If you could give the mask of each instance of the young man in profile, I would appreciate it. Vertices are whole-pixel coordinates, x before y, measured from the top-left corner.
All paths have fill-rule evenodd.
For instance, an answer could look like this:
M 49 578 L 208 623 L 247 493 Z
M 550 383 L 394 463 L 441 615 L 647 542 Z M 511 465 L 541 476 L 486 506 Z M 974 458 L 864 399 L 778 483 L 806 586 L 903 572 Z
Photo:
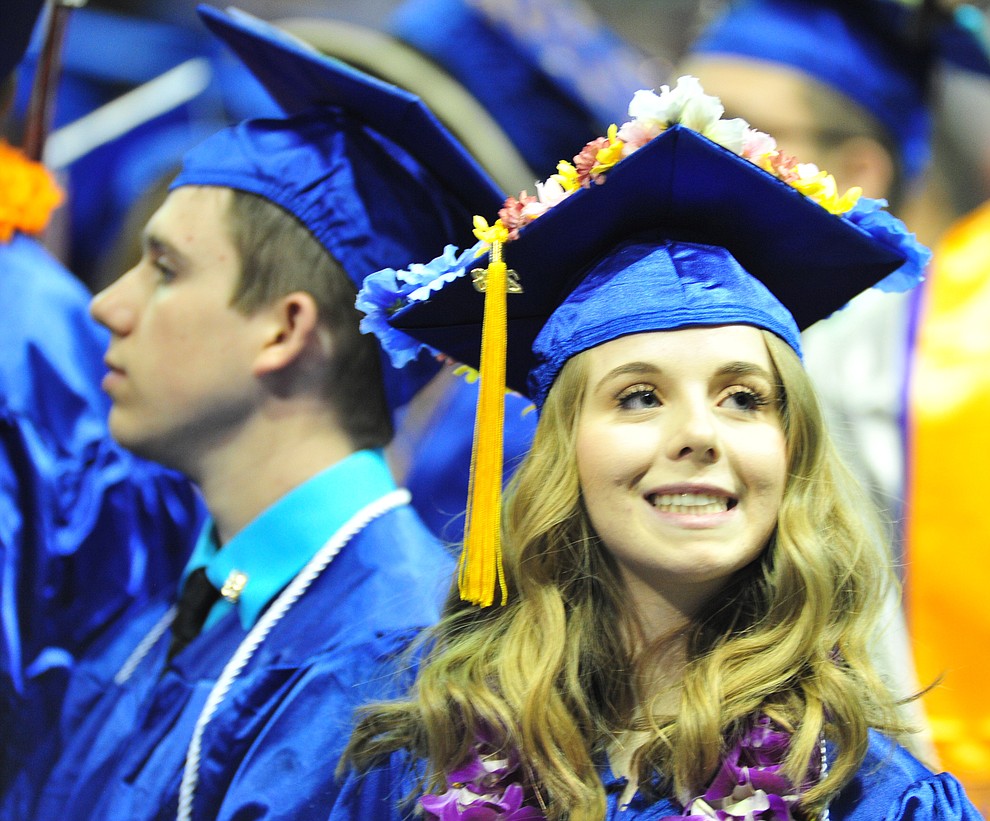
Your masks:
M 217 134 L 188 155 L 166 201 L 146 225 L 142 261 L 93 299 L 92 314 L 111 331 L 104 386 L 113 401 L 110 431 L 127 448 L 180 470 L 199 485 L 211 516 L 187 567 L 178 607 L 164 601 L 120 625 L 75 676 L 63 716 L 64 746 L 30 816 L 36 819 L 323 818 L 334 787 L 333 771 L 356 704 L 387 692 L 391 682 L 375 670 L 405 646 L 414 632 L 436 619 L 453 562 L 408 507 L 408 492 L 395 488 L 380 450 L 391 438 L 391 411 L 416 389 L 384 366 L 375 340 L 359 333 L 355 281 L 384 266 L 400 267 L 467 239 L 471 213 L 496 210 L 501 196 L 435 121 L 408 132 L 379 113 L 394 92 L 284 41 L 265 27 L 206 11 L 207 20 L 265 79 L 266 68 L 281 86 L 287 118 L 248 121 Z

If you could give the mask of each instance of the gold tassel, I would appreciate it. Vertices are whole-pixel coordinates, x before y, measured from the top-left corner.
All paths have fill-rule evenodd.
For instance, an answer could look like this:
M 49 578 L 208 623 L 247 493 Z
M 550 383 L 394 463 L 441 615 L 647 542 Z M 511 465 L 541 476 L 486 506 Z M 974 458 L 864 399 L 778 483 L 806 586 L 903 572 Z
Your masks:
M 485 293 L 481 348 L 480 383 L 474 433 L 464 545 L 459 564 L 458 581 L 460 595 L 463 600 L 482 606 L 490 606 L 493 602 L 496 582 L 501 592 L 501 605 L 507 602 L 507 589 L 502 562 L 501 537 L 501 507 L 503 460 L 503 436 L 507 333 L 506 293 L 521 291 L 513 271 L 508 271 L 501 257 L 501 241 L 492 241 L 488 268 L 473 270 L 475 288 Z

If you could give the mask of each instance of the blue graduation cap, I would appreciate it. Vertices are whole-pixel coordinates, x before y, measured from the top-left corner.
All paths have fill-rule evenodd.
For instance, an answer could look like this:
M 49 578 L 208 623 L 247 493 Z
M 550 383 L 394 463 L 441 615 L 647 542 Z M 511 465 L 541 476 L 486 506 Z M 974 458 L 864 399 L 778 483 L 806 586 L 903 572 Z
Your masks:
M 696 325 L 753 324 L 773 331 L 800 352 L 799 332 L 843 306 L 853 297 L 901 267 L 907 256 L 896 244 L 879 240 L 854 222 L 832 214 L 788 184 L 688 128 L 676 124 L 616 165 L 603 184 L 581 189 L 521 230 L 518 238 L 503 248 L 507 265 L 517 273 L 523 292 L 508 296 L 507 384 L 541 404 L 560 366 L 572 355 L 623 334 Z M 388 320 L 392 326 L 459 361 L 478 366 L 484 303 L 469 277 L 456 277 L 422 301 L 411 301 Z M 468 265 L 484 269 L 488 257 L 482 257 Z
M 990 57 L 976 32 L 967 24 L 965 10 L 922 23 L 920 7 L 894 0 L 741 0 L 731 4 L 708 26 L 691 51 L 702 54 L 732 54 L 793 67 L 851 99 L 873 114 L 896 142 L 907 179 L 916 178 L 928 163 L 931 126 L 929 108 L 931 68 L 941 60 L 969 71 L 990 75 Z
M 481 370 L 482 385 L 469 521 L 461 567 L 462 597 L 484 605 L 491 604 L 497 577 L 500 582 L 497 515 L 500 487 L 480 488 L 491 468 L 488 440 L 498 437 L 499 419 L 485 410 L 485 379 L 493 378 L 491 408 L 498 408 L 502 384 L 526 393 L 540 407 L 566 360 L 584 351 L 627 334 L 742 323 L 774 332 L 800 354 L 799 331 L 833 312 L 865 288 L 878 284 L 888 290 L 903 290 L 920 280 L 928 254 L 877 201 L 837 195 L 827 185 L 817 192 L 802 183 L 825 178 L 812 166 L 788 166 L 767 136 L 746 129 L 743 120 L 714 124 L 710 133 L 736 145 L 732 151 L 679 123 L 719 104 L 712 97 L 692 95 L 697 83 L 683 77 L 673 92 L 665 88 L 654 109 L 673 116 L 658 125 L 660 134 L 616 162 L 626 147 L 616 133 L 591 146 L 590 156 L 604 172 L 587 180 L 507 240 L 507 225 L 478 229 L 492 244 L 489 256 L 449 254 L 413 273 L 415 289 L 398 277 L 396 294 L 388 295 L 388 275 L 369 277 L 357 303 L 369 313 L 367 324 L 399 359 L 410 354 L 410 338 Z M 740 156 L 749 140 L 752 160 Z M 483 279 L 486 294 L 474 287 Z
M 429 57 L 470 91 L 500 125 L 532 169 L 542 169 L 568 153 L 574 144 L 590 138 L 622 114 L 622 102 L 637 89 L 660 80 L 650 72 L 647 58 L 609 29 L 579 0 L 405 0 L 395 11 L 387 24 L 391 33 Z
M 190 152 L 172 186 L 207 185 L 228 187 L 263 196 L 300 220 L 343 267 L 357 286 L 368 273 L 387 267 L 400 267 L 437 254 L 448 244 L 470 240 L 470 214 L 495 210 L 503 198 L 498 188 L 416 97 L 321 54 L 272 26 L 241 12 L 226 13 L 201 5 L 199 12 L 210 30 L 229 45 L 285 112 L 286 118 L 249 120 L 219 132 Z M 410 371 L 399 373 L 386 366 L 386 386 L 392 408 L 400 407 L 436 371 L 437 365 L 429 356 L 420 358 Z

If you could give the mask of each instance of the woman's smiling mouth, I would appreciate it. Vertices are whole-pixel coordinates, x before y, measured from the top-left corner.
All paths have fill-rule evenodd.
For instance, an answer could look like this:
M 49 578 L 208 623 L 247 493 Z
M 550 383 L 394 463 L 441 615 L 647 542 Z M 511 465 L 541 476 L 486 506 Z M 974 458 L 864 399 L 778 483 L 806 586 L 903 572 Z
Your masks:
M 735 507 L 737 500 L 731 497 L 706 493 L 698 493 L 685 492 L 681 493 L 655 493 L 647 495 L 647 499 L 653 507 L 662 512 L 680 514 L 705 515 L 723 513 Z

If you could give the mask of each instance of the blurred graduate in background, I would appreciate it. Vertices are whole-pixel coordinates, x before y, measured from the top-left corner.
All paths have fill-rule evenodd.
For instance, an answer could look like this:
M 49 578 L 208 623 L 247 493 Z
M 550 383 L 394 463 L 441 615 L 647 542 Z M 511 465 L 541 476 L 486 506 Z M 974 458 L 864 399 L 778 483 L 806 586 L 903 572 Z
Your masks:
M 974 8 L 934 2 L 910 4 L 886 0 L 745 0 L 732 4 L 709 24 L 681 66 L 698 77 L 729 111 L 776 135 L 781 148 L 830 169 L 841 186 L 859 185 L 867 196 L 883 197 L 937 253 L 927 281 L 917 292 L 891 298 L 868 292 L 804 335 L 807 367 L 821 395 L 837 443 L 888 518 L 901 554 L 910 644 L 922 685 L 946 676 L 924 699 L 939 757 L 964 781 L 979 806 L 990 806 L 990 707 L 982 693 L 990 662 L 980 649 L 990 641 L 990 613 L 982 598 L 990 579 L 979 553 L 988 535 L 981 507 L 990 485 L 974 454 L 988 418 L 975 411 L 987 390 L 981 331 L 965 331 L 960 321 L 980 315 L 981 267 L 968 264 L 950 285 L 937 240 L 958 214 L 943 195 L 931 203 L 943 170 L 932 163 L 934 108 L 938 103 L 938 79 L 943 68 L 990 76 L 990 62 L 983 44 L 985 17 Z M 894 657 L 886 672 L 910 691 L 912 671 Z M 933 314 L 934 304 L 948 306 L 953 319 L 947 322 Z M 952 453 L 966 454 L 948 466 Z
M 248 0 L 243 5 L 335 57 L 420 96 L 508 194 L 532 188 L 539 169 L 567 156 L 575 139 L 590 139 L 624 116 L 621 102 L 639 88 L 656 86 L 662 79 L 657 63 L 623 41 L 582 0 L 507 0 L 419 0 L 352 5 Z M 190 22 L 192 2 L 133 3 L 97 2 L 77 13 L 68 32 L 55 146 L 50 151 L 54 163 L 65 168 L 70 185 L 88 190 L 87 197 L 74 199 L 66 227 L 65 254 L 96 291 L 137 260 L 140 228 L 160 202 L 183 152 L 229 121 L 276 112 L 277 107 L 254 77 Z M 443 540 L 457 542 L 461 535 L 476 387 L 447 370 L 404 411 L 401 427 L 388 457 L 397 477 L 412 490 L 416 509 Z M 535 424 L 528 400 L 510 394 L 507 398 L 505 477 L 509 477 L 530 444 Z M 496 66 L 502 80 L 497 85 L 487 81 Z M 449 44 L 471 42 L 471 50 L 449 48 Z M 109 44 L 121 44 L 111 59 L 106 59 Z M 28 69 L 37 61 L 37 48 L 26 59 Z M 26 91 L 22 82 L 19 102 L 25 106 Z
M 30 768 L 53 734 L 68 674 L 77 659 L 115 616 L 174 586 L 191 545 L 202 512 L 193 488 L 178 475 L 128 454 L 112 441 L 107 430 L 108 399 L 100 388 L 108 334 L 88 316 L 88 290 L 45 249 L 39 238 L 64 196 L 47 168 L 6 142 L 0 142 L 0 333 L 0 705 L 0 792 L 20 768 Z M 41 0 L 13 0 L 5 4 L 0 42 L 0 120 L 7 114 L 14 85 L 12 74 L 23 53 L 41 8 Z
M 382 452 L 393 432 L 393 414 L 440 366 L 429 356 L 398 372 L 384 364 L 375 338 L 360 333 L 356 283 L 383 265 L 402 266 L 470 236 L 470 214 L 498 206 L 503 194 L 416 98 L 325 57 L 258 19 L 203 7 L 202 19 L 277 98 L 281 116 L 250 119 L 220 130 L 188 153 L 164 203 L 147 222 L 139 262 L 94 298 L 91 313 L 112 332 L 108 353 L 111 432 L 126 446 L 180 470 L 201 488 L 210 515 L 184 571 L 182 595 L 162 597 L 131 617 L 118 620 L 75 670 L 63 712 L 59 755 L 50 773 L 39 768 L 24 780 L 37 801 L 19 805 L 11 817 L 33 819 L 322 817 L 333 795 L 335 756 L 346 740 L 354 705 L 388 691 L 392 679 L 377 674 L 377 666 L 436 618 L 454 563 L 409 505 L 409 496 L 391 477 Z

